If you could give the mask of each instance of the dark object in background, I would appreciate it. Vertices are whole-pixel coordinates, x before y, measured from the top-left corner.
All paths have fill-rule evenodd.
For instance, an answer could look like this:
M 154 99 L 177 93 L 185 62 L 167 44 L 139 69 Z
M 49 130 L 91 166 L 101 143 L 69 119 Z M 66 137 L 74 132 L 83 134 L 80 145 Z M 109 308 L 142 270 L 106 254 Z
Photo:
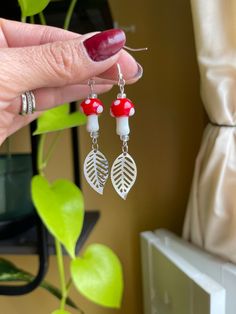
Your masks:
M 30 189 L 31 179 L 33 174 L 32 167 L 32 159 L 31 154 L 7 154 L 5 155 L 0 155 L 0 220 L 1 222 L 14 219 L 18 219 L 22 216 L 32 214 L 33 210 L 33 205 L 31 200 Z
M 82 34 L 95 31 L 100 31 L 108 29 L 113 28 L 113 22 L 111 14 L 107 0 L 79 0 L 76 5 L 71 21 L 70 26 L 70 30 Z M 58 0 L 54 1 L 52 0 L 44 11 L 48 26 L 50 25 L 62 28 L 64 23 L 65 15 L 70 3 L 70 0 Z M 9 0 L 1 4 L 1 9 L 0 16 L 9 19 L 20 20 L 20 9 L 17 3 L 17 0 Z M 39 23 L 37 16 L 35 22 Z
M 21 295 L 30 292 L 39 286 L 45 275 L 48 267 L 48 257 L 49 253 L 54 253 L 52 236 L 48 235 L 46 230 L 37 215 L 28 196 L 30 188 L 28 187 L 25 200 L 21 200 L 21 195 L 19 195 L 16 209 L 14 203 L 10 203 L 6 204 L 8 197 L 15 197 L 13 190 L 17 188 L 14 181 L 12 187 L 9 185 L 10 181 L 7 182 L 7 191 L 5 196 L 1 196 L 2 204 L 0 202 L 0 208 L 7 208 L 8 215 L 4 213 L 0 214 L 0 253 L 5 254 L 38 254 L 39 262 L 39 266 L 38 273 L 30 284 L 20 286 L 0 285 L 0 295 Z M 70 30 L 81 34 L 113 28 L 112 19 L 108 4 L 106 0 L 78 0 L 70 25 Z M 65 16 L 71 0 L 52 0 L 44 12 L 46 19 L 48 25 L 63 27 Z M 77 252 L 89 235 L 99 217 L 99 211 L 86 212 L 85 221 L 82 233 L 77 244 Z M 0 17 L 13 20 L 20 20 L 20 10 L 17 0 L 8 0 L 1 4 Z M 74 172 L 75 183 L 80 187 L 80 179 L 78 142 L 77 127 L 71 130 L 72 141 Z M 25 176 L 26 182 L 22 185 L 27 186 L 29 178 L 29 171 L 36 175 L 37 137 L 31 137 L 32 147 L 31 160 L 28 160 L 30 166 L 26 170 Z M 39 23 L 39 19 L 35 15 L 35 23 Z M 14 164 L 13 169 L 15 173 L 18 171 Z M 19 183 L 23 178 L 23 173 L 19 178 Z M 75 112 L 75 103 L 71 107 Z M 19 190 L 22 187 L 18 186 Z M 30 169 L 32 164 L 32 170 Z

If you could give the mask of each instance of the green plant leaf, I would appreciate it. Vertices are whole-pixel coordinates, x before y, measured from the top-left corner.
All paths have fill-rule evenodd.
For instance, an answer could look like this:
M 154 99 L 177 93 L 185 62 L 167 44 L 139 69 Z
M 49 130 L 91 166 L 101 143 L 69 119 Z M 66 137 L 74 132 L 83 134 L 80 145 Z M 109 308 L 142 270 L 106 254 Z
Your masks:
M 59 309 L 59 310 L 54 311 L 50 314 L 72 314 L 69 312 L 64 310 Z
M 45 111 L 45 113 L 38 118 L 37 123 L 37 128 L 33 134 L 36 135 L 42 134 L 44 133 L 53 132 L 82 125 L 86 123 L 86 116 L 83 114 L 79 112 L 71 113 L 70 115 L 69 110 L 69 104 L 65 104 L 58 107 Z
M 82 294 L 90 300 L 100 305 L 108 307 L 119 308 L 121 303 L 123 288 L 122 266 L 118 258 L 109 247 L 99 244 L 92 244 L 86 250 L 82 258 L 79 257 L 71 262 L 71 273 L 73 281 L 76 287 L 80 292 Z
M 30 16 L 37 14 L 44 10 L 47 6 L 49 4 L 50 0 L 18 0 L 18 2 L 20 6 L 22 14 L 23 17 Z
M 15 281 L 20 282 L 29 282 L 33 281 L 34 277 L 33 275 L 23 270 L 18 268 L 11 262 L 5 259 L 1 258 L 0 259 L 0 282 L 11 282 Z M 61 300 L 62 296 L 62 294 L 60 290 L 56 287 L 46 281 L 43 281 L 40 285 L 40 287 L 46 290 L 58 299 Z M 78 310 L 80 310 L 79 309 L 73 301 L 69 298 L 67 298 L 66 303 L 68 305 Z
M 43 222 L 51 233 L 64 245 L 67 251 L 72 258 L 75 258 L 75 246 L 82 229 L 84 214 L 84 205 L 83 196 L 79 188 L 72 182 L 65 180 L 58 180 L 51 184 L 42 176 L 38 175 L 33 177 L 32 182 L 32 198 L 37 211 Z

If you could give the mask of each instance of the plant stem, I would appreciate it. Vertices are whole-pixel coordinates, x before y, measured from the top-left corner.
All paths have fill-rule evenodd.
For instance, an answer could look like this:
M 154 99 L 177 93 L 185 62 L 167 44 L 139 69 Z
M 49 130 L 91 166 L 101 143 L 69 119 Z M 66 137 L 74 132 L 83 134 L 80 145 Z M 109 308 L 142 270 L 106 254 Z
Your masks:
M 70 288 L 72 284 L 72 280 L 71 277 L 66 285 L 67 293 L 68 293 Z
M 39 16 L 40 22 L 42 25 L 46 25 L 47 24 L 46 21 L 45 17 L 42 11 L 41 13 L 40 11 Z
M 66 30 L 68 30 L 70 25 L 71 20 L 74 9 L 77 2 L 77 0 L 71 0 L 71 2 L 67 12 L 66 15 L 64 23 L 64 27 L 62 27 Z
M 66 300 L 69 294 L 69 291 L 71 287 L 72 283 L 72 280 L 71 277 L 66 285 L 66 291 L 65 300 Z M 82 314 L 84 312 L 80 309 L 79 309 Z
M 62 310 L 64 310 L 66 300 L 67 296 L 67 290 L 65 278 L 64 264 L 63 261 L 62 248 L 60 243 L 55 237 L 55 243 L 57 259 L 58 269 L 59 273 L 62 292 L 62 296 L 60 308 Z
M 30 23 L 33 24 L 35 23 L 35 19 L 33 14 L 31 17 L 30 15 Z
M 38 172 L 40 175 L 44 175 L 43 171 L 46 165 L 45 165 L 43 157 L 44 153 L 44 145 L 46 137 L 45 133 L 44 135 L 43 133 L 41 136 L 40 134 L 38 146 L 37 159 L 37 166 Z
M 61 305 L 65 306 L 67 298 L 68 298 L 69 291 L 72 283 L 72 282 L 71 278 L 69 282 L 68 283 L 67 285 L 66 283 L 66 290 L 64 296 L 62 293 Z M 84 312 L 80 309 L 77 310 L 81 311 L 79 312 L 83 314 Z
M 21 16 L 21 22 L 25 22 L 24 23 L 26 22 L 26 17 L 25 16 Z
M 44 161 L 45 167 L 46 167 L 52 155 L 54 149 L 60 137 L 61 133 L 59 132 L 57 132 L 53 139 L 48 151 Z

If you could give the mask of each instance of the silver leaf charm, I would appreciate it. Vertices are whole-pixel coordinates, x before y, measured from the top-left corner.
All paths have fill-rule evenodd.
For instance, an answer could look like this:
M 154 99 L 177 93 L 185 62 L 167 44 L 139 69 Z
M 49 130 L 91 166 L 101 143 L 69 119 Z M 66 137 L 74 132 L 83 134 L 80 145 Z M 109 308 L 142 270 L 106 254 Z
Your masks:
M 109 175 L 109 166 L 108 162 L 106 158 L 100 151 L 96 150 L 92 150 L 87 156 L 84 162 L 84 174 L 86 179 L 89 184 L 94 190 L 100 194 L 103 194 L 104 187 Z
M 122 153 L 117 157 L 112 166 L 111 173 L 111 178 L 113 186 L 118 194 L 125 200 L 130 190 L 134 184 L 136 180 L 137 174 L 137 168 L 135 162 L 131 156 L 127 153 Z

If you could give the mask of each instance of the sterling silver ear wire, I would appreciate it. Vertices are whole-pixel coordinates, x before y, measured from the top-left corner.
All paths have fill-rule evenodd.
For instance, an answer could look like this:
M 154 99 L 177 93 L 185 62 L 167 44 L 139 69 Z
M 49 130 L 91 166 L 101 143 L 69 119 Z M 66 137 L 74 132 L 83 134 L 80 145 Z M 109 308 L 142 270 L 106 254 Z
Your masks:
M 123 48 L 129 51 L 137 52 L 142 51 L 146 51 L 149 49 L 147 47 L 141 48 L 133 48 L 126 46 L 123 47 Z
M 126 96 L 124 91 L 125 83 L 121 69 L 119 64 L 117 64 L 118 76 L 118 84 L 120 91 L 117 96 L 117 99 L 113 102 L 111 106 L 110 111 L 111 116 L 116 118 L 116 132 L 119 136 L 122 142 L 122 153 L 117 157 L 112 166 L 111 173 L 111 178 L 113 186 L 117 193 L 124 199 L 126 199 L 129 192 L 136 180 L 137 174 L 137 169 L 136 164 L 134 160 L 128 152 L 128 144 L 130 131 L 129 124 L 129 117 L 133 116 L 135 112 L 134 105 Z
M 90 93 L 87 98 L 82 102 L 80 106 L 80 110 L 87 116 L 87 123 L 86 128 L 89 133 L 92 140 L 92 149 L 85 159 L 84 164 L 84 174 L 87 181 L 92 188 L 99 194 L 103 194 L 104 187 L 109 175 L 109 165 L 106 157 L 99 150 L 98 142 L 99 132 L 99 128 L 98 117 L 103 111 L 103 104 L 94 92 L 94 80 L 87 81 L 90 88 Z

